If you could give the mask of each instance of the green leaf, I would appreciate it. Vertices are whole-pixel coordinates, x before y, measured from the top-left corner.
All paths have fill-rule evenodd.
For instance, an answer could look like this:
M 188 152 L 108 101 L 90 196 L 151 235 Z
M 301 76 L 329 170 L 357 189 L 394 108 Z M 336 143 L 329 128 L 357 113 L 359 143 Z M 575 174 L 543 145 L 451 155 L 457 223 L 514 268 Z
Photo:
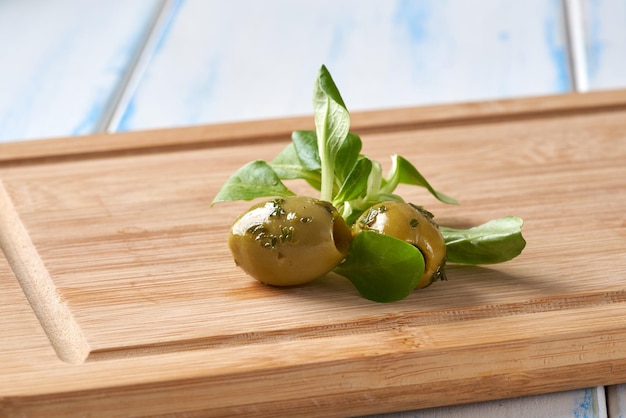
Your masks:
M 281 181 L 278 175 L 266 161 L 258 160 L 246 164 L 238 170 L 227 180 L 213 200 L 212 205 L 218 202 L 242 200 L 251 200 L 258 197 L 279 196 L 283 197 L 295 195 Z
M 335 169 L 335 179 L 338 185 L 342 185 L 346 179 L 352 172 L 355 165 L 359 159 L 362 146 L 362 141 L 358 135 L 349 132 L 343 142 L 341 143 L 336 156 Z
M 317 84 L 320 90 L 323 91 L 324 95 L 330 98 L 343 108 L 345 109 L 347 108 L 340 94 L 339 90 L 334 82 L 330 73 L 324 64 L 322 65 L 319 71 Z
M 332 201 L 335 179 L 335 166 L 336 158 L 349 131 L 350 121 L 349 113 L 331 76 L 326 67 L 322 66 L 318 74 L 313 93 L 313 102 L 317 141 L 322 171 L 321 176 L 321 200 Z
M 382 191 L 381 186 L 383 181 L 382 174 L 382 167 L 379 162 L 374 160 L 372 163 L 372 168 L 368 176 L 367 183 L 367 187 L 365 199 L 373 204 L 379 201 L 379 197 Z
M 321 169 L 321 162 L 318 147 L 316 132 L 309 130 L 297 130 L 292 133 L 292 142 L 295 148 L 296 154 L 302 165 L 305 168 L 312 171 Z
M 390 236 L 370 231 L 361 231 L 355 238 L 344 262 L 335 268 L 334 272 L 349 279 L 364 298 L 378 302 L 392 302 L 406 298 L 415 288 L 419 282 L 424 271 L 424 259 L 419 249 L 403 241 Z
M 343 202 L 353 200 L 364 195 L 367 189 L 367 182 L 369 174 L 372 168 L 372 161 L 365 157 L 358 160 L 351 171 L 345 179 L 334 199 L 338 205 Z
M 512 216 L 492 220 L 484 224 L 467 229 L 457 229 L 440 226 L 440 230 L 446 243 L 448 262 L 452 263 L 476 265 L 481 264 L 493 264 L 508 261 L 521 253 L 526 244 L 521 231 L 523 224 L 523 219 Z
M 394 154 L 392 157 L 392 165 L 385 185 L 382 190 L 386 193 L 391 193 L 400 184 L 414 185 L 424 187 L 435 197 L 442 202 L 450 204 L 460 204 L 457 200 L 437 191 L 430 185 L 422 174 L 406 159 L 398 155 Z
M 320 180 L 321 176 L 319 170 L 313 170 L 309 169 L 303 165 L 298 157 L 294 144 L 290 143 L 275 157 L 270 164 L 272 168 L 281 180 L 304 179 L 313 187 L 319 190 L 320 186 Z

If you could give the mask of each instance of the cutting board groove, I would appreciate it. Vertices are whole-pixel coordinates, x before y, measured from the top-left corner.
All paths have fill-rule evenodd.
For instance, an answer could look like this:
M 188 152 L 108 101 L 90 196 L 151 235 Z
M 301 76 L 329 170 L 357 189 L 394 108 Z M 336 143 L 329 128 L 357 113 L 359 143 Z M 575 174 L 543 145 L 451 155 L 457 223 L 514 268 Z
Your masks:
M 90 350 L 79 325 L 76 322 L 70 309 L 64 302 L 19 217 L 0 179 L 0 236 L 0 244 L 7 259 L 18 281 L 50 342 L 60 359 L 69 363 L 78 364 L 84 362 L 88 355 Z
M 439 310 L 435 313 L 428 315 L 420 313 L 365 318 L 357 322 L 349 323 L 343 322 L 325 325 L 273 331 L 235 334 L 189 340 L 179 340 L 173 343 L 151 344 L 140 346 L 127 346 L 114 349 L 91 351 L 84 361 L 102 361 L 118 358 L 144 356 L 174 352 L 208 349 L 224 349 L 246 345 L 269 344 L 282 343 L 297 340 L 313 340 L 343 336 L 356 336 L 366 334 L 374 334 L 386 331 L 400 330 L 411 327 L 468 321 L 483 320 L 500 317 L 582 309 L 622 303 L 626 303 L 626 291 L 615 291 L 613 292 L 603 292 L 526 301 L 522 303 L 499 304 L 469 307 L 465 309 Z

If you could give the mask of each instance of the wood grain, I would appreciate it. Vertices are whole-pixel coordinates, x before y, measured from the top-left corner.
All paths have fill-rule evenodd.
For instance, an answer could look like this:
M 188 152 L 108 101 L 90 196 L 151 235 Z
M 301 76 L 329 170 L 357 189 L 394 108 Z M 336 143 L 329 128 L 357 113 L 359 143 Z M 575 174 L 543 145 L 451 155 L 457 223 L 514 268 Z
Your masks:
M 517 260 L 491 267 L 450 267 L 449 279 L 393 304 L 377 304 L 360 298 L 348 282 L 332 274 L 306 286 L 280 290 L 260 285 L 233 266 L 225 242 L 231 220 L 249 203 L 210 204 L 215 193 L 231 172 L 252 158 L 270 159 L 289 141 L 289 130 L 313 123 L 300 118 L 124 134 L 84 138 L 79 150 L 60 151 L 76 138 L 0 145 L 2 186 L 0 242 L 9 262 L 0 264 L 0 280 L 3 286 L 0 326 L 4 338 L 0 344 L 1 377 L 0 408 L 10 413 L 66 415 L 82 411 L 110 416 L 184 414 L 193 416 L 280 415 L 343 416 L 464 403 L 626 382 L 626 292 L 623 282 L 626 265 L 626 91 L 425 108 L 412 108 L 355 114 L 355 132 L 363 127 L 364 152 L 388 165 L 389 152 L 398 152 L 414 162 L 435 187 L 461 200 L 462 206 L 445 206 L 419 190 L 403 189 L 404 196 L 433 210 L 442 225 L 467 225 L 510 214 L 524 217 L 527 248 Z M 50 327 L 67 325 L 67 316 L 51 317 L 37 305 L 65 308 L 81 335 L 70 345 L 83 356 L 62 355 L 68 343 L 55 341 Z M 50 281 L 52 295 L 37 294 L 39 278 Z M 40 259 L 36 272 L 21 266 Z M 306 185 L 294 184 L 295 190 L 306 192 Z

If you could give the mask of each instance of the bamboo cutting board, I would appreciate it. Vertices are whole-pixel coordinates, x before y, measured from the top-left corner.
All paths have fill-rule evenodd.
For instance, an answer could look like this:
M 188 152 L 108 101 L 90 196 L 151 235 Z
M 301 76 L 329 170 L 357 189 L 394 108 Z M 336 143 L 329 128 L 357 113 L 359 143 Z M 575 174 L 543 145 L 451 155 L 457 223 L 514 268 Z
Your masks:
M 0 243 L 7 258 L 0 261 L 0 414 L 27 416 L 128 416 L 181 414 L 187 416 L 345 416 L 454 404 L 626 382 L 626 91 L 355 113 L 352 130 L 362 136 L 365 154 L 386 163 L 392 151 L 410 159 L 437 189 L 460 200 L 461 206 L 445 206 L 419 189 L 402 189 L 404 197 L 433 211 L 440 224 L 464 227 L 511 214 L 523 217 L 527 248 L 517 260 L 490 267 L 449 267 L 447 282 L 439 282 L 398 303 L 378 304 L 361 298 L 346 280 L 332 275 L 303 286 L 283 290 L 261 285 L 236 269 L 225 244 L 230 223 L 250 203 L 225 203 L 210 208 L 211 199 L 230 174 L 249 159 L 271 159 L 287 144 L 292 130 L 313 128 L 313 117 L 308 117 L 7 144 L 0 145 Z M 303 193 L 310 189 L 296 182 L 291 186 Z

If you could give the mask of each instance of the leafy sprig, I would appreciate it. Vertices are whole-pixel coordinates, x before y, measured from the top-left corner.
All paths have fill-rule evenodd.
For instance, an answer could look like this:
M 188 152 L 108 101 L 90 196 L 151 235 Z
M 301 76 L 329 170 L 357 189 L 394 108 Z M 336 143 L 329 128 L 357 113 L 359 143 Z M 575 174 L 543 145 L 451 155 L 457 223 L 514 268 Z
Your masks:
M 270 162 L 259 160 L 248 163 L 234 173 L 214 198 L 213 203 L 238 200 L 250 200 L 261 197 L 290 196 L 295 194 L 282 181 L 301 179 L 318 191 L 320 199 L 330 202 L 336 207 L 349 225 L 353 224 L 361 214 L 375 204 L 386 201 L 403 201 L 402 197 L 394 193 L 400 184 L 422 187 L 438 200 L 447 204 L 459 204 L 457 200 L 434 189 L 420 172 L 407 159 L 395 154 L 391 155 L 391 167 L 387 176 L 383 176 L 381 164 L 361 154 L 362 142 L 357 134 L 350 132 L 350 115 L 337 87 L 326 67 L 321 66 L 313 91 L 315 130 L 298 130 L 293 132 L 291 142 Z M 334 271 L 350 280 L 365 298 L 382 302 L 387 302 L 404 298 L 412 291 L 423 272 L 424 260 L 419 250 L 407 243 L 381 234 L 361 232 L 356 236 L 346 260 Z M 507 216 L 470 229 L 457 229 L 441 226 L 440 230 L 446 242 L 448 262 L 466 264 L 486 264 L 507 261 L 520 254 L 526 243 L 520 232 L 523 222 L 519 217 Z M 382 263 L 381 257 L 388 261 Z
M 350 225 L 360 214 L 374 204 L 384 201 L 404 199 L 393 193 L 399 184 L 415 185 L 425 188 L 440 201 L 451 204 L 459 204 L 456 200 L 434 189 L 423 176 L 407 159 L 395 154 L 391 156 L 392 164 L 387 177 L 383 177 L 381 164 L 361 154 L 362 142 L 358 135 L 349 131 L 350 115 L 336 86 L 326 67 L 322 65 L 314 90 L 313 99 L 316 130 L 297 130 L 292 133 L 292 141 L 269 164 L 259 160 L 249 163 L 233 174 L 212 202 L 239 200 L 249 200 L 260 197 L 279 196 L 288 196 L 293 194 L 281 180 L 303 179 L 319 192 L 319 199 L 331 202 L 338 209 Z

